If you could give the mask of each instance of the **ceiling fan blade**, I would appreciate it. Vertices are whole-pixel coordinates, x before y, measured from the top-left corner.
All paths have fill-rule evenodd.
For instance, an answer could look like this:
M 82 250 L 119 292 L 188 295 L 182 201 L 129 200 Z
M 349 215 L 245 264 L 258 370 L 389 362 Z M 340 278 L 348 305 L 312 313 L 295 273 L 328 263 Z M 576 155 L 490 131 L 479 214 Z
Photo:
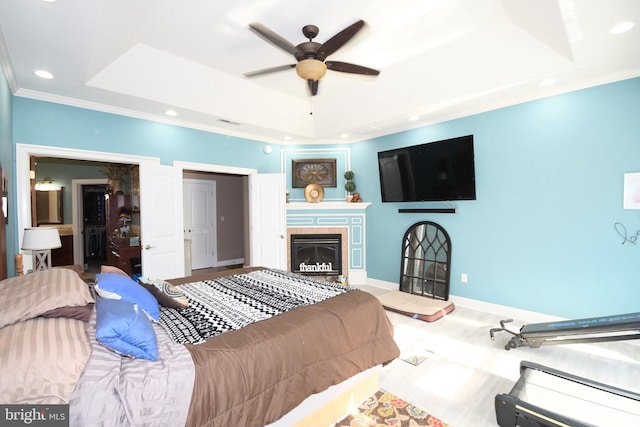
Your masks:
M 354 35 L 364 27 L 365 23 L 363 20 L 360 20 L 341 31 L 322 44 L 318 50 L 318 59 L 323 61 L 327 57 L 335 52 L 348 42 Z
M 278 72 L 285 71 L 297 66 L 294 64 L 287 64 L 289 65 L 284 65 L 273 67 L 263 69 L 245 73 L 243 75 L 248 78 L 256 77 Z
M 317 80 L 308 80 L 308 84 L 311 95 L 313 96 L 317 95 L 318 91 L 319 81 Z
M 294 45 L 290 42 L 281 36 L 260 23 L 256 22 L 249 24 L 249 28 L 261 37 L 267 41 L 278 47 L 283 50 L 295 56 L 301 53 L 299 49 Z
M 359 74 L 373 76 L 377 76 L 380 72 L 377 70 L 362 66 L 338 61 L 326 61 L 325 63 L 328 69 L 335 71 L 355 74 Z

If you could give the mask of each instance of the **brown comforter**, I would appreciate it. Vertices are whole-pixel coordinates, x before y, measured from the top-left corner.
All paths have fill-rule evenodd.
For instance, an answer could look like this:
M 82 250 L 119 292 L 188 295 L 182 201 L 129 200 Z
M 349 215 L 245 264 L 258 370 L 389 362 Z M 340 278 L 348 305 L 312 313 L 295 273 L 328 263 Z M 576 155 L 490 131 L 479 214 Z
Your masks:
M 196 366 L 195 382 L 186 426 L 262 426 L 275 421 L 300 403 L 308 396 L 321 391 L 375 365 L 386 363 L 399 356 L 399 350 L 393 339 L 393 329 L 379 301 L 368 293 L 355 290 L 310 306 L 297 308 L 269 319 L 255 323 L 237 331 L 228 332 L 199 345 L 186 345 Z M 178 284 L 199 279 L 192 277 L 171 282 Z M 231 270 L 224 275 L 246 271 Z

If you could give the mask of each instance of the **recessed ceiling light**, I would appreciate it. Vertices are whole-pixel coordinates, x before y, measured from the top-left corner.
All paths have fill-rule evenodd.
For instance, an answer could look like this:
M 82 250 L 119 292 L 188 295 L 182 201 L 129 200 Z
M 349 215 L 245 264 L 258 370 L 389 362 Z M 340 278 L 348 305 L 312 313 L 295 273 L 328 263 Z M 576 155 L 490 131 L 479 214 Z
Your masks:
M 54 78 L 53 74 L 48 71 L 44 70 L 37 70 L 33 72 L 37 76 L 44 79 L 52 79 Z
M 548 78 L 543 80 L 539 83 L 539 86 L 544 87 L 546 87 L 554 85 L 556 82 L 556 80 L 552 78 Z
M 627 22 L 621 22 L 615 25 L 611 28 L 609 32 L 614 35 L 620 34 L 626 32 L 630 30 L 634 27 L 634 23 L 630 21 L 625 21 Z
M 46 3 L 55 3 L 59 0 L 40 0 Z
M 345 139 L 349 137 L 349 134 L 345 133 L 344 133 L 340 135 L 340 138 Z
M 174 110 L 168 109 L 170 110 L 166 110 L 165 113 L 168 116 L 174 117 L 177 116 L 177 112 Z
M 291 136 L 287 135 L 285 137 L 284 135 L 284 140 L 291 140 L 292 138 Z
M 413 115 L 409 117 L 409 121 L 416 121 L 420 119 L 420 117 L 416 115 Z

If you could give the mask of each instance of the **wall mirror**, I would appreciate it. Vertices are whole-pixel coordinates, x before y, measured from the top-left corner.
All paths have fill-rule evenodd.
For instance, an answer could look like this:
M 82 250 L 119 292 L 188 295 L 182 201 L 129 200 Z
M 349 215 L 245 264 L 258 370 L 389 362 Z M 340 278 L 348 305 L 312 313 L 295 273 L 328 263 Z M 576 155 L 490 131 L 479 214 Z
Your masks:
M 451 244 L 448 233 L 438 224 L 428 221 L 421 221 L 411 226 L 405 233 L 402 244 L 400 286 L 401 291 L 436 299 L 449 300 Z
M 64 186 L 57 190 L 36 190 L 36 221 L 37 225 L 48 224 L 63 224 L 63 196 Z

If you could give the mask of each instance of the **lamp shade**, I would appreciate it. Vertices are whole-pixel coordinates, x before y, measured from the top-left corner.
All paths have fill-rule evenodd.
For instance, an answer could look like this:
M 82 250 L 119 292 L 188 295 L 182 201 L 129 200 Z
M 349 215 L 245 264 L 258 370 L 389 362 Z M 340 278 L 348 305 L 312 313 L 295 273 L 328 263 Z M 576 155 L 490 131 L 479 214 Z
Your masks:
M 296 65 L 296 71 L 298 75 L 302 78 L 306 80 L 311 80 L 316 81 L 321 79 L 325 74 L 327 70 L 326 64 L 319 60 L 313 59 L 307 59 L 299 61 Z
M 22 245 L 21 249 L 26 250 L 44 250 L 58 248 L 62 246 L 58 230 L 57 228 L 49 227 L 31 227 L 24 230 Z

